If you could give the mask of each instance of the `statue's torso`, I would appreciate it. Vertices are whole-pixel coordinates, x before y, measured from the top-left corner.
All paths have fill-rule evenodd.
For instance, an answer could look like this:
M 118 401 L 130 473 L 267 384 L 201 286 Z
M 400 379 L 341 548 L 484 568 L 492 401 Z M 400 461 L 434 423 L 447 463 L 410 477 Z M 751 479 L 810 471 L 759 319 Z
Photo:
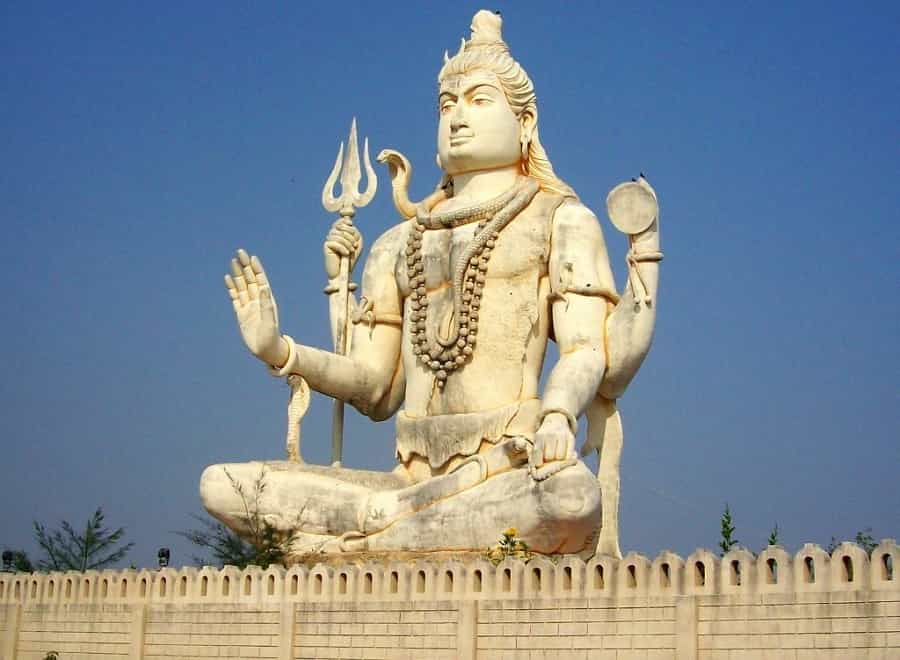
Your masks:
M 417 417 L 484 411 L 537 397 L 541 368 L 549 330 L 549 315 L 547 274 L 553 213 L 561 201 L 561 197 L 539 192 L 531 203 L 501 232 L 492 253 L 482 294 L 476 346 L 469 361 L 460 369 L 450 374 L 442 390 L 437 387 L 433 373 L 418 361 L 412 351 L 409 322 L 403 328 L 402 357 L 406 380 L 405 414 Z M 476 222 L 449 229 L 427 230 L 423 236 L 422 250 L 428 300 L 427 335 L 432 342 L 439 327 L 443 337 L 448 335 L 453 313 L 453 273 L 460 256 L 473 240 Z M 405 256 L 400 254 L 395 273 L 404 303 L 404 318 L 409 318 L 410 293 Z

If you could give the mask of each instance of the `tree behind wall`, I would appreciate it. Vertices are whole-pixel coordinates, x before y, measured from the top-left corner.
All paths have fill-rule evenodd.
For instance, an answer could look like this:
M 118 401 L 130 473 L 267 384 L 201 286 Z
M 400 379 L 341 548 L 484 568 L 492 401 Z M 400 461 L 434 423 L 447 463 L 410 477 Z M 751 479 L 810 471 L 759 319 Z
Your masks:
M 780 530 L 778 524 L 776 522 L 767 540 L 767 544 L 770 546 L 779 545 L 780 543 Z
M 230 565 L 243 569 L 250 565 L 266 568 L 273 563 L 287 566 L 288 545 L 293 535 L 282 536 L 274 528 L 267 524 L 261 526 L 257 533 L 253 535 L 253 544 L 244 540 L 221 522 L 197 515 L 191 515 L 201 526 L 186 530 L 173 532 L 203 550 L 208 556 L 193 555 L 192 559 L 198 565 L 215 565 L 219 567 Z
M 734 546 L 738 544 L 738 540 L 734 536 L 735 528 L 729 506 L 726 502 L 725 509 L 720 520 L 720 531 L 721 539 L 719 545 L 720 551 L 723 556 Z
M 11 567 L 14 572 L 26 572 L 30 573 L 34 570 L 34 566 L 28 557 L 27 553 L 23 550 L 19 549 L 15 550 L 4 548 L 4 560 L 5 560 L 7 552 L 11 553 Z
M 872 552 L 878 544 L 872 534 L 872 528 L 868 527 L 857 532 L 852 542 L 854 542 L 865 550 L 870 556 Z M 833 553 L 841 543 L 836 537 L 832 536 L 829 544 L 826 549 L 829 554 Z
M 83 532 L 77 532 L 68 521 L 62 521 L 60 529 L 49 530 L 36 521 L 33 522 L 36 541 L 45 554 L 44 558 L 37 561 L 37 567 L 41 570 L 63 571 L 67 570 L 84 571 L 107 567 L 123 559 L 134 545 L 133 543 L 121 545 L 125 530 L 123 527 L 112 530 L 103 526 L 104 518 L 102 508 L 98 508 L 88 520 Z

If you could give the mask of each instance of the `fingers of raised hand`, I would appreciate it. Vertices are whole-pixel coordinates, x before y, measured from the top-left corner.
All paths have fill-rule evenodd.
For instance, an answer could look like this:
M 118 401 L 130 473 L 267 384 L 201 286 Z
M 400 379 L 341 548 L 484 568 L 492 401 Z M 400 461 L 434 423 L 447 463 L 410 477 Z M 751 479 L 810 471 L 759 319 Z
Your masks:
M 231 275 L 226 274 L 224 277 L 225 285 L 234 307 L 237 312 L 240 307 L 239 293 L 235 282 Z
M 256 300 L 259 296 L 259 286 L 256 274 L 251 264 L 251 258 L 244 249 L 237 249 L 237 259 L 241 268 L 242 274 L 246 283 L 248 295 L 250 300 Z
M 245 305 L 249 300 L 249 294 L 243 268 L 240 264 L 237 258 L 232 258 L 231 263 L 232 279 L 238 294 L 238 299 L 241 305 Z
M 259 290 L 259 295 L 258 297 L 260 309 L 260 314 L 265 318 L 271 318 L 275 325 L 278 325 L 277 309 L 269 287 L 261 287 Z
M 269 282 L 260 259 L 254 255 L 250 257 L 250 266 L 255 275 L 257 282 L 260 287 L 269 287 Z
M 248 302 L 259 299 L 261 290 L 270 288 L 269 282 L 261 261 L 254 255 L 250 255 L 243 249 L 238 249 L 230 264 L 231 274 L 226 276 L 225 283 L 236 309 L 240 306 L 246 305 Z

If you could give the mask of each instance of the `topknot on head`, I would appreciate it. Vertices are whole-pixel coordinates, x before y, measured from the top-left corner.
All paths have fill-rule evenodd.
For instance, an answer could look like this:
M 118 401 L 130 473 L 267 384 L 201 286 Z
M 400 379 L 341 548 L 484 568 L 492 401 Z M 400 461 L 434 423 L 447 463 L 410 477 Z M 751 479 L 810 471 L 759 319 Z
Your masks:
M 508 49 L 502 37 L 502 18 L 498 12 L 492 12 L 488 10 L 480 10 L 474 15 L 471 25 L 471 36 L 467 46 L 474 47 L 493 46 Z

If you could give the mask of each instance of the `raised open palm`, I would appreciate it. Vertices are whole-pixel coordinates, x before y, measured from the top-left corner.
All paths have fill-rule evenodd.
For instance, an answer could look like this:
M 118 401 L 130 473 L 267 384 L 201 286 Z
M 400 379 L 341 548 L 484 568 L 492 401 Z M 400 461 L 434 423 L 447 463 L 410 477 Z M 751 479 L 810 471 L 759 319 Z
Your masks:
M 261 262 L 256 256 L 250 256 L 244 249 L 238 249 L 236 257 L 231 260 L 231 274 L 225 274 L 225 284 L 233 304 L 242 337 L 249 350 L 257 357 L 271 365 L 277 364 L 280 354 L 281 334 L 279 328 L 277 305 Z

